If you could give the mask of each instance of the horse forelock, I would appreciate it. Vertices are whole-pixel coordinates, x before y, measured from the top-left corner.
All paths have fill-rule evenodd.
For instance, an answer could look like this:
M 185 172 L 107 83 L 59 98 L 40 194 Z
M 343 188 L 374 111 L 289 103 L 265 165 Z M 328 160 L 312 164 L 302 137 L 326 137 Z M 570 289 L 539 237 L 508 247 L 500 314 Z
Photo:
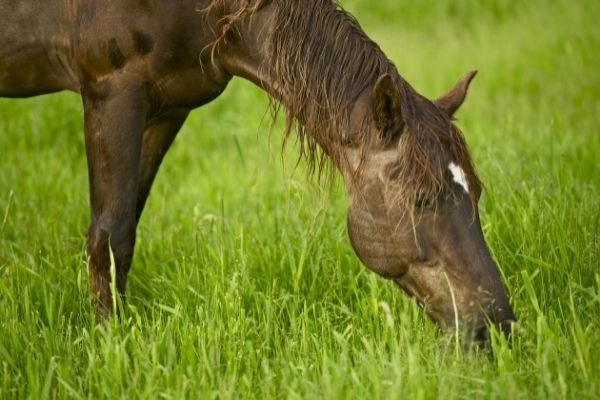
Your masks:
M 388 197 L 393 206 L 402 208 L 409 211 L 414 209 L 415 204 L 424 200 L 433 204 L 442 197 L 453 193 L 453 177 L 449 167 L 451 163 L 462 170 L 466 185 L 473 189 L 468 191 L 474 209 L 483 185 L 476 173 L 466 142 L 462 133 L 444 111 L 427 99 L 415 92 L 408 83 L 404 82 L 399 86 L 402 114 L 406 127 L 399 141 L 398 148 L 399 154 L 394 173 L 394 181 L 390 188 L 391 195 Z

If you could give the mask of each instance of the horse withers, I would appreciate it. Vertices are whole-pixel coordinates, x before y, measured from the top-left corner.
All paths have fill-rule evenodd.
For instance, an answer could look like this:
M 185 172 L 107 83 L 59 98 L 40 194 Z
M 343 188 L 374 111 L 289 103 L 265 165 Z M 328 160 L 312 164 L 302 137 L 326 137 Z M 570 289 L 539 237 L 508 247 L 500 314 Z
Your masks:
M 417 299 L 431 318 L 444 330 L 463 329 L 469 338 L 486 343 L 489 324 L 497 324 L 507 335 L 514 317 L 501 278 L 483 239 L 477 207 L 482 185 L 476 175 L 463 137 L 451 119 L 463 101 L 474 73 L 469 74 L 443 96 L 431 102 L 417 93 L 401 76 L 375 43 L 368 39 L 354 19 L 330 0 L 180 0 L 176 1 L 100 0 L 0 0 L 0 15 L 9 15 L 0 27 L 0 96 L 25 97 L 65 90 L 80 92 L 83 101 L 85 137 L 89 174 L 91 221 L 87 234 L 90 283 L 98 319 L 102 320 L 111 314 L 110 268 L 112 252 L 116 270 L 116 288 L 124 294 L 135 242 L 136 227 L 160 163 L 190 111 L 217 98 L 234 75 L 247 79 L 264 89 L 274 101 L 283 105 L 287 115 L 285 137 L 295 132 L 303 145 L 301 151 L 311 165 L 321 166 L 328 159 L 342 174 L 350 199 L 347 222 L 350 239 L 355 252 L 367 267 L 391 280 Z

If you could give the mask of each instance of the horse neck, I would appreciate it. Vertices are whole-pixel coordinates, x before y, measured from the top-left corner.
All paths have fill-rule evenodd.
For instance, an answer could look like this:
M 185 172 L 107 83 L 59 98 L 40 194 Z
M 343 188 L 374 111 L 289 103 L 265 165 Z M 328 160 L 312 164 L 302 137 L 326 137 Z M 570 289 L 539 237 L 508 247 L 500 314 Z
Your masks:
M 285 39 L 281 39 L 283 25 L 280 19 L 279 2 L 269 2 L 232 24 L 236 39 L 226 41 L 226 47 L 219 54 L 225 69 L 232 74 L 248 79 L 265 90 L 272 98 L 280 102 L 288 111 L 288 119 L 300 123 L 300 133 L 309 145 L 309 152 L 318 145 L 331 157 L 335 165 L 345 174 L 343 162 L 348 144 L 356 136 L 361 136 L 359 130 L 365 128 L 365 122 L 370 114 L 370 94 L 376 80 L 383 73 L 395 70 L 376 45 L 367 38 L 354 21 L 345 13 L 337 12 L 331 2 L 320 1 L 327 9 L 329 21 L 338 25 L 338 32 L 325 32 L 312 15 L 289 15 L 296 27 Z M 298 6 L 295 12 L 304 13 Z M 309 158 L 314 154 L 306 154 Z

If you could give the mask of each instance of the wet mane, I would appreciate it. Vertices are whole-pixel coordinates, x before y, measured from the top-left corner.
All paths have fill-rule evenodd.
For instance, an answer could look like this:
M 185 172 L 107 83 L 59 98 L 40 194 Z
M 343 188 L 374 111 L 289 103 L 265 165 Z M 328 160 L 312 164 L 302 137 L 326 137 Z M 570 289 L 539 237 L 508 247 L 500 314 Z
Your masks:
M 400 95 L 402 114 L 407 129 L 400 139 L 398 164 L 394 172 L 398 178 L 393 197 L 394 203 L 405 202 L 414 204 L 417 197 L 424 193 L 431 197 L 449 190 L 448 163 L 453 161 L 462 167 L 470 184 L 477 188 L 480 184 L 475 172 L 462 134 L 439 108 L 416 92 L 398 73 L 394 65 L 383 53 L 377 44 L 368 38 L 355 19 L 332 0 L 212 0 L 209 9 L 219 7 L 225 11 L 218 28 L 219 38 L 215 46 L 234 31 L 237 21 L 250 16 L 265 5 L 275 3 L 273 20 L 277 22 L 272 34 L 270 63 L 267 67 L 277 86 L 284 89 L 285 95 L 281 101 L 285 104 L 286 120 L 284 135 L 284 146 L 294 131 L 300 146 L 300 155 L 307 160 L 310 171 L 316 171 L 320 174 L 330 157 L 337 164 L 346 162 L 342 144 L 356 140 L 365 150 L 381 138 L 372 136 L 372 117 L 369 111 L 363 122 L 351 127 L 351 116 L 357 99 L 367 90 L 371 90 L 379 77 L 384 74 L 390 75 Z M 279 103 L 274 101 L 275 113 L 279 110 Z

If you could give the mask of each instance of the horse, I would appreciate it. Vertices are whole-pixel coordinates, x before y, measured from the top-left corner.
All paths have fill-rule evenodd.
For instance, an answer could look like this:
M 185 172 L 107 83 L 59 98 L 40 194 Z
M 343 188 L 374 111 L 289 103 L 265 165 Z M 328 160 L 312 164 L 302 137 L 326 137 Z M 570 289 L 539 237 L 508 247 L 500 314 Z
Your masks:
M 191 110 L 218 98 L 233 77 L 245 78 L 265 90 L 274 105 L 285 110 L 284 140 L 297 134 L 301 154 L 315 170 L 331 164 L 341 175 L 349 197 L 347 228 L 352 249 L 366 267 L 394 283 L 414 298 L 442 331 L 464 330 L 469 341 L 488 343 L 492 324 L 508 336 L 515 318 L 496 265 L 489 252 L 481 228 L 477 204 L 483 187 L 476 173 L 464 137 L 452 118 L 463 102 L 476 71 L 469 72 L 445 94 L 432 101 L 419 94 L 401 75 L 375 42 L 368 38 L 354 17 L 333 0 L 45 0 L 0 0 L 0 14 L 7 15 L 0 29 L 0 96 L 18 98 L 68 90 L 79 93 L 82 97 L 91 215 L 86 244 L 91 295 L 97 319 L 102 322 L 113 315 L 111 287 L 111 258 L 114 265 L 118 295 L 124 295 L 134 250 L 136 228 L 160 164 Z

